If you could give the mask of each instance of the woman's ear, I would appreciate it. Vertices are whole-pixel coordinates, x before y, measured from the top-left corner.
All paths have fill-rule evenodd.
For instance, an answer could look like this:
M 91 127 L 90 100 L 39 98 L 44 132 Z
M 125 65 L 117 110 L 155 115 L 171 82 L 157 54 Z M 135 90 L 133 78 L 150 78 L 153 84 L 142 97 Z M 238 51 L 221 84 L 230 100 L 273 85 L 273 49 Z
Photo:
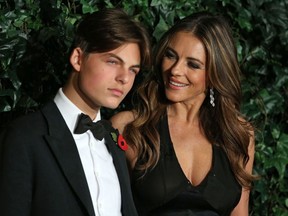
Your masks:
M 83 53 L 81 49 L 82 48 L 76 47 L 72 52 L 70 58 L 70 63 L 75 71 L 80 72 L 81 65 L 82 61 L 82 57 Z

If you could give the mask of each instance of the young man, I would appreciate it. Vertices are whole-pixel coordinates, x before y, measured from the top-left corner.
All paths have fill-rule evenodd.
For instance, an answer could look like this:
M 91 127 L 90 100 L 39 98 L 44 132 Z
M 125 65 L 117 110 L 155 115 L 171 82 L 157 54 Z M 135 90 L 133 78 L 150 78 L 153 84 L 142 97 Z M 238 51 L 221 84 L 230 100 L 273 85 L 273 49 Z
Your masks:
M 100 107 L 116 108 L 132 87 L 135 77 L 140 70 L 142 65 L 150 65 L 150 48 L 149 41 L 146 31 L 137 23 L 120 10 L 116 9 L 105 9 L 86 16 L 78 26 L 70 59 L 72 69 L 71 74 L 65 86 L 59 90 L 54 99 L 37 112 L 26 116 L 13 122 L 1 136 L 0 143 L 0 208 L 1 216 L 52 216 L 113 215 L 133 216 L 137 215 L 131 194 L 129 177 L 125 159 L 125 154 L 111 134 L 110 127 L 105 124 L 98 126 L 104 137 L 94 138 L 93 128 L 87 131 L 89 125 L 93 125 L 90 121 L 96 122 L 101 119 L 100 112 Z M 85 113 L 87 124 L 82 131 L 78 123 Z

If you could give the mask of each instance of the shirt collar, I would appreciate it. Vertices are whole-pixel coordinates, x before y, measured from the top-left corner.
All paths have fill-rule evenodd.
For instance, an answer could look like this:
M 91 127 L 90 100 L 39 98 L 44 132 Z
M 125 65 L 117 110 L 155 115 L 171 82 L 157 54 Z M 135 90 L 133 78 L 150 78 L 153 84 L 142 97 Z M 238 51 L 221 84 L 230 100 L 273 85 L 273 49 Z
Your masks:
M 82 112 L 74 103 L 69 100 L 63 92 L 62 88 L 60 88 L 57 93 L 54 99 L 54 103 L 55 102 L 67 125 L 72 134 L 74 134 L 73 133 L 79 114 L 83 113 Z M 96 118 L 92 121 L 95 122 L 101 119 L 101 115 L 100 112 L 97 112 Z

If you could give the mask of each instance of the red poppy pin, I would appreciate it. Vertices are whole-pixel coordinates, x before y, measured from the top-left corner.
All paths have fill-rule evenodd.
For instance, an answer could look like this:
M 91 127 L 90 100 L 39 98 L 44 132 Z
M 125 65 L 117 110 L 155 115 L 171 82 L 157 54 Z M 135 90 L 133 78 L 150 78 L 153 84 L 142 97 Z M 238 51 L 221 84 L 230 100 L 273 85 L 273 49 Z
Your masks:
M 111 135 L 114 142 L 124 151 L 126 151 L 128 148 L 127 142 L 126 141 L 122 135 L 120 134 L 119 133 L 117 129 L 117 132 L 111 132 Z

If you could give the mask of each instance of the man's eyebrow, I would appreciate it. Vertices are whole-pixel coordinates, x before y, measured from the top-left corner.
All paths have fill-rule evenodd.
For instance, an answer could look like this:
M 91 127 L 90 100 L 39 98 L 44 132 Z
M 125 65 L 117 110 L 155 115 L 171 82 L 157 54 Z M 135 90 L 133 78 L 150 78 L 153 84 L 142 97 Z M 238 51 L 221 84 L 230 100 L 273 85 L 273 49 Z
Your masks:
M 121 63 L 125 63 L 125 61 L 120 57 L 119 56 L 112 53 L 108 53 L 107 55 L 118 59 Z M 139 64 L 134 65 L 130 66 L 134 68 L 135 67 L 141 68 L 140 67 L 142 66 Z
M 120 57 L 119 56 L 112 53 L 107 53 L 108 56 L 116 58 L 122 63 L 124 63 L 124 60 Z
M 130 67 L 137 68 L 141 68 L 141 65 L 139 64 L 135 65 L 133 65 Z

